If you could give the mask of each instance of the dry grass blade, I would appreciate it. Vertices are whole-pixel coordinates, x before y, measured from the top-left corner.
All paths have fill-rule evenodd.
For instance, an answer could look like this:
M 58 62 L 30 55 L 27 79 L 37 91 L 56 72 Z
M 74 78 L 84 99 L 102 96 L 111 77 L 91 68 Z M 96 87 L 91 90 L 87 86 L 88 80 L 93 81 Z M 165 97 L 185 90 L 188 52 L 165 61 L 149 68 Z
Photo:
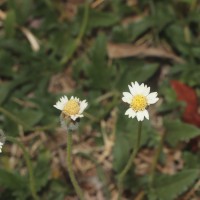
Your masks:
M 27 38 L 31 45 L 32 50 L 36 52 L 39 51 L 40 47 L 39 43 L 37 39 L 27 28 L 23 27 L 22 26 L 21 30 Z
M 109 58 L 114 59 L 120 58 L 133 57 L 133 56 L 138 57 L 155 57 L 159 58 L 170 59 L 178 63 L 184 63 L 185 61 L 181 58 L 175 55 L 171 52 L 170 51 L 163 48 L 162 46 L 158 47 L 149 47 L 149 46 L 145 44 L 139 45 L 126 44 L 122 44 L 108 43 L 107 47 L 107 51 Z

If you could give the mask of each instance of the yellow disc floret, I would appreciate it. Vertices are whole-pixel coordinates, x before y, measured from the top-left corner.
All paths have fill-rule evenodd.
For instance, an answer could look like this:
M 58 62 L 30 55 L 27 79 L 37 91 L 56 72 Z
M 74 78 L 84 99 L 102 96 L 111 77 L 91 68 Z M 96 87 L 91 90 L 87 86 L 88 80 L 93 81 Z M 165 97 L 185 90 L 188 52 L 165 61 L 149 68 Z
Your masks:
M 146 97 L 142 95 L 138 95 L 134 96 L 130 104 L 130 106 L 133 110 L 137 112 L 138 111 L 143 111 L 147 106 L 148 105 Z
M 69 115 L 69 116 L 78 114 L 80 109 L 80 105 L 79 104 L 76 100 L 72 99 L 68 101 L 64 107 L 63 112 L 68 115 Z

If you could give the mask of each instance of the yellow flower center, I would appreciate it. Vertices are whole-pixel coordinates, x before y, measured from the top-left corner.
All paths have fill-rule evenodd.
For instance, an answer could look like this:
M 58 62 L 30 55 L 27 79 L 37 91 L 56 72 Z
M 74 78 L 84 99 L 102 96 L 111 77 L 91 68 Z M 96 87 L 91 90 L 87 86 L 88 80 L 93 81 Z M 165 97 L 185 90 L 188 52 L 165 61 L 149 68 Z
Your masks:
M 78 114 L 80 109 L 80 108 L 79 104 L 76 100 L 72 99 L 68 101 L 64 107 L 63 112 L 68 115 L 69 115 L 69 116 Z
M 143 111 L 147 106 L 148 105 L 146 97 L 142 95 L 138 95 L 134 96 L 130 104 L 130 106 L 133 110 L 137 112 L 138 111 Z

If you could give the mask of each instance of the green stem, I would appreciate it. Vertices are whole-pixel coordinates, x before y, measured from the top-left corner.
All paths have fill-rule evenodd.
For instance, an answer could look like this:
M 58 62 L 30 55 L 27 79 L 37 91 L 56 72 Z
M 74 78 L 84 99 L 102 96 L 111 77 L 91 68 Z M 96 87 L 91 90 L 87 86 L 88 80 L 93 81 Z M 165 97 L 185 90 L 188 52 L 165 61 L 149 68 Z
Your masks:
M 163 146 L 164 138 L 165 134 L 163 134 L 159 140 L 159 143 L 155 153 L 155 156 L 154 156 L 150 172 L 149 181 L 149 185 L 150 189 L 153 189 L 153 185 L 154 181 L 155 172 L 159 157 Z
M 118 185 L 119 193 L 118 200 L 120 200 L 122 195 L 123 189 L 123 181 L 125 176 L 130 169 L 132 165 L 134 159 L 138 151 L 140 145 L 141 135 L 142 126 L 142 122 L 139 122 L 137 137 L 136 142 L 133 148 L 134 149 L 125 167 L 119 175 L 118 178 Z
M 64 64 L 68 62 L 71 58 L 81 43 L 81 41 L 83 37 L 86 30 L 87 24 L 88 24 L 89 12 L 89 4 L 88 0 L 86 0 L 85 5 L 83 20 L 79 33 L 77 37 L 74 42 L 74 43 L 69 50 L 68 56 L 63 58 L 61 61 L 61 64 Z
M 79 185 L 78 184 L 78 183 L 73 172 L 72 165 L 72 161 L 71 157 L 72 151 L 72 134 L 73 133 L 69 132 L 67 134 L 67 162 L 68 170 L 70 178 L 71 181 L 79 198 L 80 200 L 84 200 L 83 192 L 82 191 Z
M 29 155 L 23 144 L 18 140 L 13 137 L 9 136 L 6 136 L 6 140 L 10 141 L 11 142 L 16 144 L 22 149 L 24 158 L 26 162 L 27 167 L 29 172 L 29 183 L 31 194 L 34 200 L 39 200 L 39 198 L 36 192 L 35 185 L 35 181 L 34 179 L 32 165 L 31 160 Z

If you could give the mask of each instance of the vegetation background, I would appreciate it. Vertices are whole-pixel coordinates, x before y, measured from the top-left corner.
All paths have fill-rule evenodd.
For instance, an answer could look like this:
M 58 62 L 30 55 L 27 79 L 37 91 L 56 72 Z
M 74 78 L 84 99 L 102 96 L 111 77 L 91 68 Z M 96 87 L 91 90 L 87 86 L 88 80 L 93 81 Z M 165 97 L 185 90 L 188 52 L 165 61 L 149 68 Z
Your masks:
M 199 0 L 95 0 L 91 1 L 79 0 L 0 0 L 0 125 L 6 136 L 11 136 L 16 138 L 24 144 L 31 158 L 37 193 L 42 200 L 66 200 L 77 199 L 69 179 L 66 163 L 66 134 L 59 124 L 59 111 L 52 106 L 63 95 L 75 95 L 90 102 L 85 114 L 85 118 L 81 120 L 79 132 L 73 135 L 74 144 L 73 155 L 73 165 L 75 173 L 87 199 L 104 200 L 116 199 L 117 194 L 116 177 L 126 163 L 134 142 L 137 123 L 137 119 L 129 119 L 123 114 L 128 106 L 121 103 L 122 92 L 127 90 L 127 86 L 132 81 L 143 82 L 151 86 L 151 91 L 157 91 L 161 100 L 149 109 L 151 118 L 143 122 L 142 145 L 131 170 L 126 178 L 124 198 L 128 199 L 169 200 L 200 200 L 200 129 L 200 118 L 198 101 L 200 94 L 200 6 Z M 32 199 L 29 187 L 29 177 L 24 155 L 19 146 L 7 140 L 0 155 L 0 200 L 25 200 Z M 153 188 L 148 188 L 149 176 L 155 172 Z

